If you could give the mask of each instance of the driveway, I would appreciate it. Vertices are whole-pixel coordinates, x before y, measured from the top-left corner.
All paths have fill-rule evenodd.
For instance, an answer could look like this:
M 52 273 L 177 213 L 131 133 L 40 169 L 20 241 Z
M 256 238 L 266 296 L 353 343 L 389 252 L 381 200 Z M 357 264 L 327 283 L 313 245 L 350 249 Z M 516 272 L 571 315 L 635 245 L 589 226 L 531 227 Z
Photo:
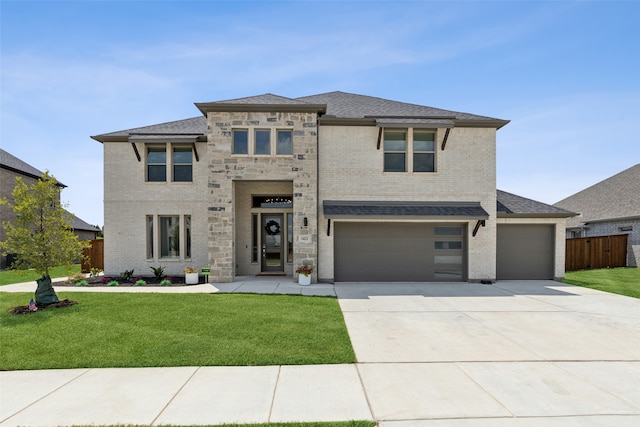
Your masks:
M 373 416 L 383 427 L 428 426 L 635 426 L 640 425 L 640 300 L 550 281 L 500 281 L 493 285 L 469 284 L 344 283 L 334 285 L 358 360 L 357 366 Z

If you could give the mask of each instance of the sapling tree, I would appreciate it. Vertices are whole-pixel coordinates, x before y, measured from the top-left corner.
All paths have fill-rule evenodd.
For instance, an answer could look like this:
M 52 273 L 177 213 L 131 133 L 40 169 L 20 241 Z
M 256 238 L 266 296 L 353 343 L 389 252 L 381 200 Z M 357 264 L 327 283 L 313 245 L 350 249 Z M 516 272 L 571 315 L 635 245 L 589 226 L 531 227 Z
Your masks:
M 5 199 L 1 203 L 8 203 L 17 216 L 14 221 L 3 221 L 2 225 L 6 231 L 6 240 L 0 243 L 1 252 L 16 254 L 15 269 L 31 268 L 41 275 L 36 292 L 36 303 L 44 305 L 59 301 L 51 285 L 50 268 L 60 265 L 70 265 L 75 261 L 81 259 L 84 245 L 73 232 L 71 225 L 73 224 L 73 215 L 66 211 L 60 200 L 60 189 L 55 178 L 46 171 L 37 182 L 31 185 L 25 184 L 20 177 L 16 178 L 16 184 L 12 193 L 13 199 L 12 204 Z

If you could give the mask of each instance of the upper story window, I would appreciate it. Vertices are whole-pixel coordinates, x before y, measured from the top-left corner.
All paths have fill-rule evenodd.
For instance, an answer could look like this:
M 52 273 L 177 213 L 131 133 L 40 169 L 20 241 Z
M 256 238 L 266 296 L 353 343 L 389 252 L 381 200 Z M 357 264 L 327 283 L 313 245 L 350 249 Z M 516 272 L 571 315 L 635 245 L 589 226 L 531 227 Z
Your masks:
M 233 130 L 232 134 L 233 142 L 232 153 L 237 155 L 239 154 L 244 155 L 248 154 L 248 130 Z
M 179 147 L 177 146 L 173 148 L 173 182 L 192 182 L 192 151 L 191 147 Z
M 258 129 L 255 132 L 255 144 L 254 155 L 271 155 L 271 145 L 270 130 Z
M 293 149 L 292 130 L 277 130 L 277 140 L 276 155 L 293 155 Z
M 286 129 L 234 129 L 232 132 L 232 155 L 239 155 L 272 156 L 275 155 L 281 156 L 291 156 L 293 153 L 293 131 Z
M 147 181 L 152 182 L 166 182 L 166 146 L 149 146 L 147 149 Z
M 414 131 L 413 138 L 413 172 L 435 172 L 435 134 L 432 132 L 422 132 Z
M 167 170 L 171 171 L 171 178 L 172 182 L 192 182 L 193 178 L 193 152 L 192 147 L 180 144 L 158 144 L 146 146 L 146 182 L 167 182 Z M 169 163 L 168 161 L 167 150 L 171 153 Z
M 436 166 L 435 132 L 431 131 L 415 130 L 411 129 L 407 130 L 394 130 L 384 130 L 384 172 L 435 172 Z
M 407 148 L 406 131 L 392 131 L 384 131 L 384 172 L 406 172 L 406 154 Z

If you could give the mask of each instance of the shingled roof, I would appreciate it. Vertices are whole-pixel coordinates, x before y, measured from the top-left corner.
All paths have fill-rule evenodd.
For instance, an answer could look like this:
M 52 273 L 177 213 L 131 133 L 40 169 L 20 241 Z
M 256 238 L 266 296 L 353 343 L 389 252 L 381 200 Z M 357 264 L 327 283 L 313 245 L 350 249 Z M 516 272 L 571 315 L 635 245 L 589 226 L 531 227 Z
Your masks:
M 413 118 L 452 119 L 464 121 L 477 121 L 500 122 L 499 128 L 503 126 L 509 121 L 489 117 L 441 109 L 375 97 L 337 91 L 327 93 L 296 98 L 299 100 L 311 103 L 328 105 L 325 117 L 329 116 L 348 119 L 369 118 Z
M 640 199 L 638 195 L 640 191 L 640 164 L 637 164 L 613 176 L 591 186 L 554 204 L 554 206 L 579 212 L 581 216 L 570 219 L 567 223 L 567 227 L 574 227 L 582 223 L 627 218 L 640 217 Z
M 289 98 L 269 93 L 260 95 L 221 101 L 196 103 L 196 107 L 206 116 L 208 111 L 306 111 L 319 113 L 323 122 L 337 121 L 343 123 L 358 121 L 365 124 L 384 126 L 403 125 L 417 127 L 452 127 L 456 125 L 494 127 L 498 129 L 510 122 L 495 118 L 395 101 L 376 97 L 355 94 L 337 91 L 296 98 Z M 98 135 L 90 137 L 101 142 L 126 142 L 130 136 L 136 135 L 140 139 L 166 138 L 167 139 L 185 136 L 202 140 L 206 139 L 207 128 L 206 117 L 200 116 L 192 118 Z
M 497 213 L 499 217 L 564 217 L 566 218 L 575 216 L 575 213 L 561 208 L 509 193 L 501 190 L 497 190 Z
M 394 217 L 421 217 L 474 218 L 481 219 L 488 218 L 488 213 L 481 207 L 480 203 L 464 202 L 413 202 L 391 201 L 323 201 L 323 211 L 326 217 L 333 218 L 362 217 L 362 216 L 391 218 Z
M 12 155 L 6 151 L 0 148 L 0 168 L 12 171 L 21 175 L 31 177 L 29 178 L 39 179 L 43 174 L 43 172 Z M 56 181 L 58 186 L 63 188 L 67 186 L 59 181 Z

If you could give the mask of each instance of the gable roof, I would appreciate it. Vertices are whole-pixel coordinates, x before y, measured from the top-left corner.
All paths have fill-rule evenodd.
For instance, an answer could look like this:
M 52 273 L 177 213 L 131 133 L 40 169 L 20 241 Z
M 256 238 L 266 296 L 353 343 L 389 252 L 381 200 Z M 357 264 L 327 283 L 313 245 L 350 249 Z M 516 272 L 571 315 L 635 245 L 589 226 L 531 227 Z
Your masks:
M 43 172 L 12 155 L 6 151 L 0 148 L 0 168 L 6 169 L 18 174 L 32 178 L 36 179 L 40 179 L 43 174 Z M 67 186 L 56 180 L 58 186 L 64 188 Z
M 129 142 L 129 137 L 134 137 L 140 140 L 194 141 L 206 141 L 207 128 L 206 113 L 218 111 L 264 111 L 287 112 L 314 112 L 319 114 L 321 124 L 351 124 L 387 127 L 401 126 L 451 128 L 456 125 L 471 127 L 492 127 L 499 129 L 510 121 L 495 118 L 395 101 L 381 98 L 338 91 L 295 98 L 290 98 L 268 93 L 260 95 L 221 101 L 196 103 L 196 107 L 202 112 L 203 116 L 97 135 L 90 137 L 100 142 Z
M 574 212 L 533 200 L 500 190 L 497 190 L 497 217 L 564 217 L 568 218 L 576 215 Z
M 638 195 L 640 191 L 640 164 L 635 165 L 554 204 L 555 206 L 581 213 L 580 217 L 574 218 L 568 222 L 567 226 L 577 226 L 582 223 L 625 218 L 640 217 L 640 199 Z

